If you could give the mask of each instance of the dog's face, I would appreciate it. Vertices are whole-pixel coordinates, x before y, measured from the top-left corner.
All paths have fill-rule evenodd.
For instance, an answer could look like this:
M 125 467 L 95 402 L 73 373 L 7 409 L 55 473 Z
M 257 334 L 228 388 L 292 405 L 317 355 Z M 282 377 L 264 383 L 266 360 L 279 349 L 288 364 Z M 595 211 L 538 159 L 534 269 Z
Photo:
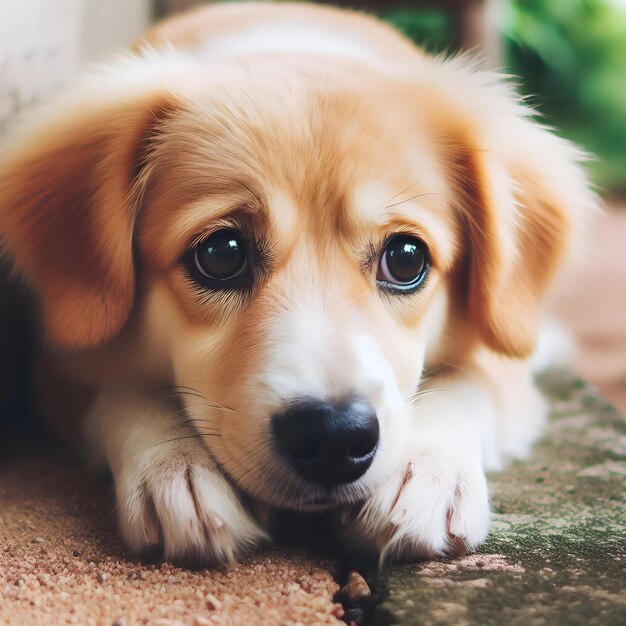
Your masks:
M 97 95 L 106 99 L 73 120 L 67 116 L 4 166 L 0 192 L 6 211 L 5 243 L 39 295 L 49 338 L 61 346 L 91 350 L 119 335 L 133 335 L 179 389 L 188 415 L 213 457 L 239 486 L 265 502 L 295 508 L 313 508 L 360 500 L 400 465 L 414 403 L 425 364 L 461 366 L 467 354 L 481 345 L 511 356 L 526 356 L 532 350 L 539 298 L 564 253 L 570 225 L 564 207 L 576 193 L 587 195 L 584 185 L 558 189 L 569 173 L 553 166 L 551 155 L 568 149 L 529 123 L 499 95 L 481 94 L 479 85 L 465 102 L 461 90 L 430 72 L 410 78 L 388 78 L 354 64 L 321 70 L 313 60 L 305 73 L 276 58 L 170 81 L 164 89 L 149 71 L 149 89 L 141 84 L 109 94 L 106 81 Z M 523 224 L 517 216 L 516 205 L 525 205 Z
M 328 84 L 322 86 L 292 77 L 291 82 L 242 80 L 199 96 L 186 115 L 174 114 L 161 128 L 162 136 L 151 157 L 137 230 L 146 286 L 146 315 L 172 361 L 176 383 L 196 388 L 205 398 L 185 397 L 195 423 L 222 466 L 243 488 L 274 504 L 300 507 L 360 496 L 398 460 L 408 423 L 411 397 L 417 390 L 428 344 L 438 344 L 447 311 L 445 279 L 458 246 L 449 181 L 429 132 L 418 128 L 415 107 L 397 87 L 378 78 L 379 86 Z M 326 441 L 327 428 L 334 428 L 333 443 Z M 212 115 L 212 111 L 227 111 L 227 117 Z M 342 435 L 344 449 L 334 449 Z

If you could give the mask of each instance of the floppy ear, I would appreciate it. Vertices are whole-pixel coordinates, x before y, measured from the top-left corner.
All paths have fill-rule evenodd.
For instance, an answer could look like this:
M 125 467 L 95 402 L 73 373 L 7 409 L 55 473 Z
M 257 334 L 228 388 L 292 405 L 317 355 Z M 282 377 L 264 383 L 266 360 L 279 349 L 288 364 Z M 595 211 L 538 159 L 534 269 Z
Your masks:
M 16 268 L 33 288 L 39 300 L 47 337 L 52 343 L 68 348 L 79 348 L 97 345 L 117 333 L 127 318 L 133 304 L 134 284 L 132 238 L 137 199 L 133 186 L 144 165 L 151 137 L 161 121 L 175 106 L 175 97 L 164 89 L 153 68 L 143 67 L 141 60 L 134 60 L 131 67 L 108 69 L 106 73 L 84 80 L 54 105 L 44 107 L 39 116 L 13 138 L 9 154 L 0 164 L 0 226 L 4 248 L 14 260 Z
M 500 120 L 492 119 L 492 131 L 480 137 L 472 136 L 466 131 L 457 149 L 457 180 L 462 190 L 462 209 L 466 249 L 464 276 L 467 311 L 482 340 L 491 349 L 512 357 L 528 357 L 534 349 L 543 299 L 558 270 L 574 248 L 588 217 L 596 206 L 596 199 L 578 162 L 582 155 L 574 147 L 518 113 Z

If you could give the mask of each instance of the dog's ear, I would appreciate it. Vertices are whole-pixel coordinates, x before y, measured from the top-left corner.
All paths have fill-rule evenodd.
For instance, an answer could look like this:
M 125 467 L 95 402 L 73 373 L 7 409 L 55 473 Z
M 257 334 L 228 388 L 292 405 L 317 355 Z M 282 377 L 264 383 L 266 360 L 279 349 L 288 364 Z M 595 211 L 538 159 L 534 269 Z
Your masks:
M 43 108 L 36 121 L 30 120 L 27 126 L 12 139 L 9 154 L 0 164 L 0 227 L 5 251 L 13 258 L 16 268 L 32 287 L 40 302 L 42 318 L 48 340 L 62 347 L 79 348 L 97 345 L 117 333 L 127 318 L 133 304 L 134 282 L 132 239 L 137 199 L 136 182 L 144 167 L 153 134 L 164 117 L 170 115 L 176 105 L 172 90 L 163 89 L 154 73 L 143 75 L 139 61 L 130 81 L 127 75 L 130 70 L 120 70 L 121 78 L 113 71 L 81 83 L 54 104 Z
M 459 227 L 463 252 L 455 271 L 453 286 L 457 308 L 476 330 L 480 340 L 492 350 L 511 357 L 526 358 L 534 350 L 542 305 L 549 287 L 564 262 L 578 246 L 589 217 L 597 209 L 597 199 L 580 164 L 583 154 L 572 145 L 536 123 L 508 86 L 491 74 L 478 71 L 461 58 L 437 66 L 435 76 L 429 76 L 431 98 L 427 102 L 431 131 L 438 140 L 458 203 Z
M 549 286 L 577 243 L 589 215 L 595 209 L 596 199 L 578 162 L 581 156 L 578 150 L 530 120 L 519 115 L 495 123 L 489 132 L 475 137 L 476 126 L 467 127 L 456 151 L 457 184 L 461 192 L 460 208 L 465 249 L 461 280 L 467 314 L 483 342 L 494 351 L 513 357 L 527 357 L 534 351 L 542 304 Z

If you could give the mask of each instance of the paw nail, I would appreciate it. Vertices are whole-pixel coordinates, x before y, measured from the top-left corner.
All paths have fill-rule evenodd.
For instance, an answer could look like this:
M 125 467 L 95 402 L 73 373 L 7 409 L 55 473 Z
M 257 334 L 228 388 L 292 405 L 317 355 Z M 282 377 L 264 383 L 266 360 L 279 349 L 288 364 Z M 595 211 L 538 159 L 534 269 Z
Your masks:
M 451 556 L 457 557 L 461 557 L 466 555 L 468 551 L 467 545 L 464 539 L 458 536 L 450 535 L 449 538 L 449 546 L 448 551 Z

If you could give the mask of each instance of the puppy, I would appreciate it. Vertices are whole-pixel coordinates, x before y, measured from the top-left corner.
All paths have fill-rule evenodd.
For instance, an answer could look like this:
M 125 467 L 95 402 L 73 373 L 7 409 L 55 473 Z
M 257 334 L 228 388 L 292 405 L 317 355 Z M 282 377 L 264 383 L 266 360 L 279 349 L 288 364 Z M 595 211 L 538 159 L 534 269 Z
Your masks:
M 391 28 L 365 15 L 320 6 L 250 4 L 210 6 L 156 26 L 126 55 L 87 74 L 24 121 L 4 150 L 0 173 L 2 247 L 36 297 L 45 344 L 40 392 L 45 413 L 113 472 L 121 532 L 129 548 L 139 553 L 157 548 L 167 560 L 229 563 L 268 540 L 267 517 L 275 510 L 324 511 L 343 520 L 343 539 L 355 548 L 391 560 L 448 554 L 461 544 L 472 550 L 485 539 L 489 525 L 489 500 L 485 472 L 527 452 L 540 431 L 546 408 L 533 383 L 531 366 L 542 302 L 596 203 L 579 165 L 580 152 L 535 123 L 505 82 L 462 59 L 429 58 Z

